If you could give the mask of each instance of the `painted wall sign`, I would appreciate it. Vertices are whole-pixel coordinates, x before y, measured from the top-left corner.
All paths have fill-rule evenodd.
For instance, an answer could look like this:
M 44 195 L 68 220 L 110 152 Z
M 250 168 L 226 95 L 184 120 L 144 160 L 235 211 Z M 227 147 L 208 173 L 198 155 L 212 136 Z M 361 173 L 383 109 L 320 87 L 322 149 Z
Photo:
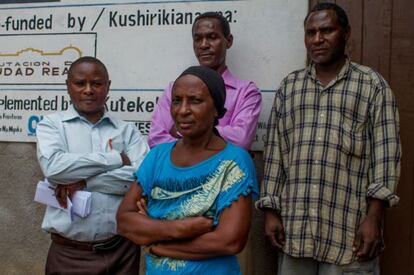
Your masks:
M 73 60 L 86 55 L 96 56 L 107 65 L 112 83 L 107 106 L 108 110 L 123 119 L 134 123 L 143 134 L 148 134 L 151 114 L 165 86 L 177 77 L 180 72 L 190 65 L 197 64 L 192 48 L 191 27 L 196 16 L 205 11 L 217 11 L 222 13 L 230 23 L 235 42 L 227 54 L 227 63 L 232 72 L 241 78 L 255 81 L 263 94 L 263 108 L 253 149 L 262 150 L 268 116 L 273 100 L 273 92 L 287 73 L 304 65 L 305 53 L 303 42 L 303 19 L 307 10 L 307 1 L 260 0 L 186 1 L 133 1 L 64 0 L 60 1 L 8 1 L 0 6 L 0 141 L 34 142 L 36 125 L 45 114 L 67 109 L 71 103 L 66 92 L 65 83 L 68 68 Z

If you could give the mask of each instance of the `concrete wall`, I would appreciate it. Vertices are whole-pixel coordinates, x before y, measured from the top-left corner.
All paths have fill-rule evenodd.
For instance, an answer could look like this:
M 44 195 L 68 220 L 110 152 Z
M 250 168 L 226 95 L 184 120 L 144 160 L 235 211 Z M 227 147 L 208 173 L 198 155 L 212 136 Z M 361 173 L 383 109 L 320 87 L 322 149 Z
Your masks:
M 48 235 L 42 232 L 40 227 L 44 210 L 44 206 L 33 202 L 35 187 L 38 180 L 42 178 L 41 172 L 37 163 L 35 143 L 10 143 L 0 142 L 0 222 L 0 235 L 2 240 L 0 243 L 0 274 L 44 274 L 44 264 L 50 240 Z
M 49 235 L 41 231 L 40 227 L 45 209 L 43 205 L 33 202 L 36 182 L 43 177 L 36 159 L 36 147 L 34 143 L 12 143 L 0 142 L 0 226 L 0 235 L 3 239 L 0 243 L 0 274 L 34 274 L 44 274 L 44 266 L 50 241 Z M 276 254 L 269 246 L 263 236 L 263 217 L 260 212 L 255 211 L 249 241 L 243 253 L 239 256 L 244 274 L 255 274 L 259 275 L 276 274 Z M 261 178 L 263 169 L 261 160 L 262 156 L 260 152 L 256 157 L 256 162 L 258 177 Z

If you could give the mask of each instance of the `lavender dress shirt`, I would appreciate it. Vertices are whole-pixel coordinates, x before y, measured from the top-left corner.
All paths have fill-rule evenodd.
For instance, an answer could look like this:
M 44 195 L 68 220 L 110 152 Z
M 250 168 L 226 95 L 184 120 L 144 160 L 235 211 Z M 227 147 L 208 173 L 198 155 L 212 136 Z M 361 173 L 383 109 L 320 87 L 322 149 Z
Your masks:
M 260 92 L 256 86 L 252 81 L 241 80 L 237 78 L 226 68 L 222 75 L 225 83 L 226 91 L 226 98 L 225 107 L 227 111 L 223 118 L 219 119 L 219 123 L 216 127 L 220 134 L 225 140 L 248 150 L 255 138 L 257 123 L 261 108 L 261 96 Z M 174 124 L 170 112 L 171 98 L 173 82 L 171 82 L 166 88 L 163 94 L 160 98 L 152 115 L 151 126 L 148 138 L 149 147 L 153 147 L 161 143 L 177 140 L 168 133 Z

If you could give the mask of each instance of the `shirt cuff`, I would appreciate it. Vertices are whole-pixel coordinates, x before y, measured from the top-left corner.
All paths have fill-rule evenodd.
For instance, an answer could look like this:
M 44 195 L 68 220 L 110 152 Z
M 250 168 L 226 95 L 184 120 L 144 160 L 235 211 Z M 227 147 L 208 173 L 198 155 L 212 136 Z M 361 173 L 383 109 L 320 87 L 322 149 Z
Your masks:
M 281 207 L 280 198 L 276 196 L 265 196 L 256 201 L 255 206 L 258 210 L 271 209 L 276 210 L 277 213 L 280 213 L 281 209 Z
M 393 192 L 383 185 L 377 184 L 372 184 L 368 186 L 367 195 L 367 197 L 374 198 L 381 200 L 382 200 L 388 203 L 387 205 L 388 207 L 392 207 L 397 205 L 399 201 L 399 197 Z

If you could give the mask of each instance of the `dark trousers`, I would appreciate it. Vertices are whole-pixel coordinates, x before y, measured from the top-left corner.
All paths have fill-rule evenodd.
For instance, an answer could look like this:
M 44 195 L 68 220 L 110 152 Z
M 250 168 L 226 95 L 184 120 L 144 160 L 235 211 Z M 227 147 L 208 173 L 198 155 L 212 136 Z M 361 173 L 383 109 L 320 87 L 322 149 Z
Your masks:
M 52 241 L 47 258 L 45 274 L 48 275 L 78 275 L 105 275 L 103 274 L 111 275 L 115 274 L 130 275 L 138 275 L 139 273 L 140 247 L 125 238 L 120 245 L 111 251 L 99 252 L 82 250 L 75 248 L 58 244 Z

